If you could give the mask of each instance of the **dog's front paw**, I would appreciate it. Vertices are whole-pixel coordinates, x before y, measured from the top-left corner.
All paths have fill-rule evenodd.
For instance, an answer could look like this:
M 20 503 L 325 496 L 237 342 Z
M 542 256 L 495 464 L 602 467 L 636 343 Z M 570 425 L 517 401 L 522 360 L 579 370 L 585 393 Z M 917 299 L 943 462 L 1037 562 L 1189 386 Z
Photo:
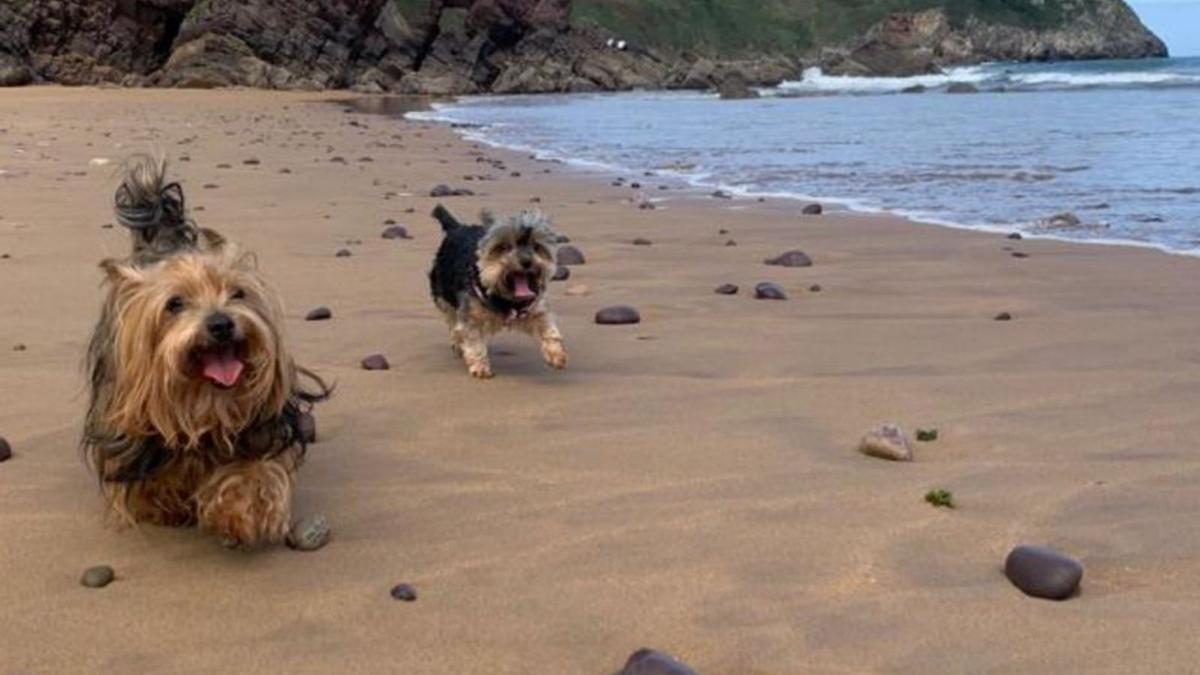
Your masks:
M 276 464 L 265 462 L 254 462 L 228 467 L 213 477 L 196 495 L 200 525 L 215 534 L 224 545 L 232 547 L 253 545 L 262 542 L 279 542 L 285 538 L 290 528 L 291 479 L 286 470 Z
M 560 371 L 566 367 L 568 359 L 567 353 L 561 340 L 543 342 L 542 348 L 544 359 L 547 365 L 552 368 Z
M 494 374 L 489 364 L 485 363 L 477 363 L 469 366 L 468 369 L 470 374 L 477 379 L 489 379 L 493 378 Z

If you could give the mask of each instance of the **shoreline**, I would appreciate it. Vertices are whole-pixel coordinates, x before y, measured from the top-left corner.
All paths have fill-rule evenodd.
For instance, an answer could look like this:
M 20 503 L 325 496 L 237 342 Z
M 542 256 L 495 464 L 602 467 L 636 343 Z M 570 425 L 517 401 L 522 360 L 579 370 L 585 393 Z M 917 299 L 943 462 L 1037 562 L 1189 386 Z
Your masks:
M 753 200 L 761 198 L 837 206 L 836 210 L 871 216 L 889 216 L 918 225 L 930 225 L 958 230 L 1003 235 L 1018 233 L 1025 239 L 1150 250 L 1174 256 L 1200 259 L 1200 244 L 1192 248 L 1173 248 L 1168 244 L 1117 237 L 1100 237 L 1087 239 L 1036 231 L 1032 223 L 1004 225 L 971 224 L 938 217 L 918 210 L 877 208 L 865 205 L 862 199 L 812 195 L 791 192 L 761 191 L 711 180 L 707 175 L 696 176 L 669 170 L 652 169 L 654 176 L 664 176 L 684 184 L 698 195 L 707 191 L 721 190 L 740 198 Z M 594 174 L 603 179 L 607 173 L 619 176 L 640 176 L 646 169 L 633 168 L 595 160 L 565 157 L 551 149 L 504 142 L 491 137 L 486 133 L 488 125 L 469 124 L 455 121 L 441 113 L 439 106 L 467 105 L 475 101 L 522 99 L 545 96 L 547 94 L 510 94 L 461 96 L 430 100 L 427 107 L 407 111 L 396 119 L 441 124 L 452 130 L 466 142 L 479 143 L 508 152 L 531 155 L 541 161 L 558 162 L 575 169 L 585 175 Z M 596 94 L 551 94 L 559 97 L 636 95 L 656 92 L 607 92 Z M 711 98 L 716 95 L 696 90 L 688 93 Z M 668 94 L 681 94 L 685 92 L 673 91 Z
M 10 317 L 0 347 L 0 426 L 15 455 L 0 465 L 0 558 L 4 672 L 157 671 L 509 673 L 612 673 L 639 647 L 667 650 L 703 673 L 1183 671 L 1200 659 L 1191 625 L 1200 594 L 1196 430 L 1200 420 L 1200 306 L 1193 260 L 1137 249 L 1023 241 L 863 214 L 803 216 L 782 200 L 745 204 L 680 194 L 657 210 L 639 210 L 631 192 L 566 168 L 464 140 L 444 125 L 343 113 L 323 95 L 244 91 L 53 89 L 0 92 L 0 166 L 16 169 L 0 186 L 0 315 Z M 127 250 L 127 234 L 111 224 L 112 168 L 89 163 L 155 143 L 169 150 L 197 221 L 245 245 L 285 301 L 290 352 L 337 387 L 334 399 L 316 409 L 317 437 L 296 483 L 296 515 L 326 514 L 334 537 L 320 552 L 230 552 L 195 530 L 148 527 L 120 532 L 102 528 L 99 496 L 76 448 L 85 403 L 79 362 L 100 306 L 98 259 Z M 441 231 L 427 215 L 439 200 L 458 216 L 542 207 L 588 258 L 549 293 L 571 356 L 565 372 L 550 372 L 526 336 L 503 335 L 492 344 L 496 379 L 476 383 L 452 354 L 425 277 Z M 1003 577 L 1003 556 L 1022 543 L 1049 544 L 1084 563 L 1082 592 L 1061 604 L 1026 598 Z M 940 430 L 937 442 L 915 444 L 916 462 L 891 464 L 856 452 L 861 435 L 885 422 Z M 636 326 L 597 326 L 598 308 L 635 305 L 643 318 Z M 81 588 L 78 575 L 96 563 L 112 565 L 118 580 L 103 591 Z M 772 268 L 762 260 L 794 248 L 811 254 L 812 268 Z M 750 290 L 761 281 L 783 286 L 787 301 L 755 301 Z M 934 509 L 922 497 L 934 487 L 953 491 L 958 509 Z M 358 361 L 371 352 L 387 355 L 392 370 L 365 372 Z M 388 591 L 401 581 L 417 588 L 418 601 L 398 604 Z M 431 199 L 436 184 L 474 190 L 471 196 Z M 412 239 L 381 239 L 387 219 L 407 227 Z M 318 304 L 333 309 L 329 322 L 302 320 Z M 712 292 L 724 282 L 742 287 L 734 297 Z

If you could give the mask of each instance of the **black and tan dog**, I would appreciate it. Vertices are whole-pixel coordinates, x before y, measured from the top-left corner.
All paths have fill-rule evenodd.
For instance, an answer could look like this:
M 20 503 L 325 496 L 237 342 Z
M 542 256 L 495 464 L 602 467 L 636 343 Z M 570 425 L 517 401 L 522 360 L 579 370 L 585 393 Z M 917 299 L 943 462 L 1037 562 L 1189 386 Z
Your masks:
M 232 545 L 282 540 L 290 529 L 293 479 L 306 451 L 299 421 L 313 403 L 328 397 L 329 389 L 318 377 L 294 364 L 287 347 L 279 298 L 257 273 L 255 261 L 213 231 L 199 228 L 187 217 L 180 185 L 166 182 L 164 161 L 141 155 L 130 160 L 116 198 L 116 218 L 132 232 L 132 251 L 128 259 L 103 261 L 108 292 L 87 353 L 91 394 L 82 443 L 88 458 L 99 477 L 109 512 L 125 521 L 177 526 L 198 524 Z
M 450 331 L 452 348 L 462 356 L 471 375 L 480 378 L 491 378 L 493 373 L 488 356 L 488 338 L 502 330 L 513 329 L 527 332 L 539 340 L 545 362 L 552 368 L 563 369 L 568 360 L 562 337 L 545 299 L 547 287 L 556 268 L 553 249 L 558 238 L 545 215 L 536 211 L 527 211 L 498 222 L 486 211 L 482 216 L 483 225 L 464 225 L 440 205 L 432 212 L 445 233 L 429 276 L 433 300 L 445 316 Z

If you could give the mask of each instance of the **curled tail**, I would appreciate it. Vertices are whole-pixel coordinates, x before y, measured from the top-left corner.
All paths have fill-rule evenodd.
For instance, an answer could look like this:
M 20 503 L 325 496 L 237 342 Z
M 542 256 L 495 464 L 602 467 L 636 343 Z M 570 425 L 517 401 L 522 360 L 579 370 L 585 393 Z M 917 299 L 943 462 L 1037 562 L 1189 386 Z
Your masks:
M 167 182 L 167 161 L 163 158 L 140 153 L 127 158 L 122 167 L 122 182 L 114 196 L 114 209 L 117 222 L 130 230 L 132 239 L 132 258 L 139 264 L 151 263 L 180 251 L 197 247 L 198 230 L 187 216 L 182 188 L 178 182 Z

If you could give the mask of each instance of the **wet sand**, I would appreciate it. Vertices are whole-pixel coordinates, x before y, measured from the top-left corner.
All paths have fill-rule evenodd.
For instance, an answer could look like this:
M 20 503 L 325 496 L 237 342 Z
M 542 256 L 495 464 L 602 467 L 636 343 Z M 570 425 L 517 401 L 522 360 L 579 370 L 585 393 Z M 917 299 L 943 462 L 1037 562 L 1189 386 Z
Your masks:
M 672 652 L 704 673 L 991 672 L 1184 672 L 1200 659 L 1195 632 L 1200 583 L 1200 458 L 1195 441 L 1200 418 L 1200 260 L 1126 248 L 1020 240 L 860 215 L 800 216 L 797 202 L 726 201 L 647 189 L 661 208 L 640 211 L 628 186 L 461 141 L 447 128 L 343 111 L 326 95 L 33 88 L 0 91 L 0 255 L 0 430 L 16 454 L 0 467 L 0 673 L 127 671 L 610 673 L 642 645 Z M 98 260 L 127 251 L 126 233 L 112 224 L 113 166 L 89 166 L 155 145 L 167 152 L 198 220 L 252 249 L 288 304 L 288 331 L 298 360 L 338 383 L 336 398 L 317 410 L 319 439 L 300 475 L 296 511 L 328 516 L 335 539 L 319 552 L 230 552 L 197 531 L 148 528 L 123 532 L 102 528 L 99 494 L 76 449 L 85 401 L 81 360 L 100 298 Z M 530 339 L 507 335 L 493 344 L 494 381 L 474 382 L 451 352 L 424 276 L 440 236 L 428 190 L 441 183 L 478 193 L 443 200 L 460 217 L 486 206 L 504 213 L 540 202 L 589 260 L 550 292 L 572 359 L 565 373 L 548 371 Z M 1082 593 L 1061 604 L 1024 597 L 1002 575 L 1004 555 L 1019 543 L 1048 544 L 1083 561 Z M 866 458 L 854 450 L 863 432 L 884 422 L 940 429 L 938 442 L 917 444 L 911 465 Z M 613 303 L 634 305 L 643 317 L 637 326 L 597 326 L 593 313 Z M 102 591 L 82 588 L 78 576 L 95 564 L 112 564 L 119 579 Z M 811 269 L 768 268 L 761 260 L 796 247 L 813 257 Z M 788 302 L 755 301 L 750 292 L 762 280 L 783 285 Z M 953 490 L 958 510 L 934 509 L 922 497 L 934 486 Z M 418 588 L 416 603 L 395 602 L 388 589 L 403 581 Z M 408 228 L 414 240 L 380 239 L 389 217 Z M 392 370 L 366 373 L 358 360 L 378 351 Z M 333 309 L 330 322 L 302 321 L 319 304 Z M 727 281 L 742 287 L 735 297 L 712 293 Z M 589 286 L 588 296 L 566 296 L 572 283 Z

